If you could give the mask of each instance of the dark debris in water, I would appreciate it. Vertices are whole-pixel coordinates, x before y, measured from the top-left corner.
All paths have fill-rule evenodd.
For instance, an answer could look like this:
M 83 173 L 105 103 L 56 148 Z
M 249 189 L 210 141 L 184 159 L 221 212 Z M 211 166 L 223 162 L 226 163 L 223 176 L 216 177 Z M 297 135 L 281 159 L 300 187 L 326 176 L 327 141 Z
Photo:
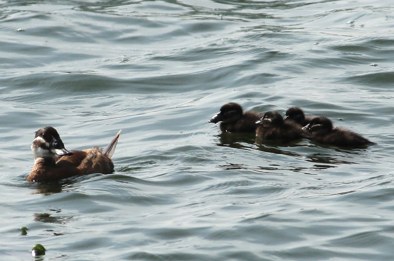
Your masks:
M 236 170 L 243 169 L 247 168 L 243 165 L 241 164 L 237 164 L 229 163 L 231 164 L 221 165 L 219 166 L 223 168 L 226 170 Z
M 21 235 L 26 236 L 28 232 L 27 233 L 28 229 L 28 228 L 24 226 L 25 227 L 21 227 L 20 230 Z
M 73 217 L 61 216 L 53 216 L 52 214 L 48 213 L 35 213 L 34 216 L 34 220 L 37 221 L 45 223 L 52 223 L 63 224 L 67 221 Z M 60 210 L 53 210 L 51 210 L 56 212 L 54 213 L 60 213 Z

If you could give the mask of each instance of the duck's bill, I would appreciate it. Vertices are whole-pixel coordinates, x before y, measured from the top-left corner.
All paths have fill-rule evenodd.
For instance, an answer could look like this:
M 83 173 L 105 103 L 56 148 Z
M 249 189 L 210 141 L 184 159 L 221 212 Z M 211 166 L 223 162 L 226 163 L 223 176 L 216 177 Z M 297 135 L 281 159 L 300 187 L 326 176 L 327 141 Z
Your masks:
M 309 130 L 310 124 L 309 124 L 305 125 L 305 126 L 301 128 L 302 134 L 302 136 L 306 138 L 310 138 L 311 136 L 311 134 Z
M 209 122 L 212 123 L 216 123 L 222 121 L 223 119 L 222 115 L 219 113 L 217 114 L 211 118 Z
M 302 129 L 302 131 L 306 132 L 310 132 L 309 131 L 310 124 L 308 124 L 301 128 Z

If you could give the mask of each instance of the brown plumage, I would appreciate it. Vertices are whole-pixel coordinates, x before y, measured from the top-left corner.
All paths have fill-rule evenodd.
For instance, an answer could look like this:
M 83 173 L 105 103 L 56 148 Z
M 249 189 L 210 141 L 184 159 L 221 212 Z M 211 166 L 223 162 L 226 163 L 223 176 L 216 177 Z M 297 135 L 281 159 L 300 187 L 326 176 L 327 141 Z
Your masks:
M 290 142 L 302 138 L 302 133 L 301 129 L 295 124 L 289 122 L 285 122 L 282 116 L 277 112 L 271 111 L 265 113 L 263 117 L 257 122 L 258 126 L 256 130 L 256 137 L 258 142 L 262 142 L 267 141 L 284 143 L 285 142 Z
M 317 116 L 309 115 L 305 116 L 305 115 L 302 109 L 298 107 L 292 107 L 288 109 L 285 114 L 285 122 L 292 122 L 297 124 L 301 126 L 302 127 L 310 123 L 311 120 Z
M 38 130 L 32 143 L 31 147 L 35 157 L 35 161 L 31 171 L 27 178 L 28 181 L 33 182 L 38 182 L 55 181 L 74 176 L 98 173 L 108 174 L 114 172 L 114 166 L 111 158 L 113 154 L 120 135 L 120 132 L 115 136 L 105 151 L 97 147 L 80 151 L 71 151 L 66 150 L 60 137 L 56 130 L 52 127 L 47 127 Z
M 209 122 L 214 123 L 220 122 L 220 128 L 222 132 L 227 132 L 248 133 L 255 133 L 257 126 L 256 121 L 258 121 L 262 115 L 260 113 L 251 111 L 243 112 L 242 108 L 239 104 L 231 102 L 224 105 L 220 108 L 220 112 L 213 116 Z
M 364 147 L 368 145 L 374 144 L 374 143 L 363 137 L 361 135 L 346 129 L 338 128 L 334 128 L 331 120 L 325 117 L 321 116 L 315 118 L 307 125 L 303 129 L 306 137 L 315 142 L 328 145 L 333 145 L 339 147 L 355 148 L 360 147 Z

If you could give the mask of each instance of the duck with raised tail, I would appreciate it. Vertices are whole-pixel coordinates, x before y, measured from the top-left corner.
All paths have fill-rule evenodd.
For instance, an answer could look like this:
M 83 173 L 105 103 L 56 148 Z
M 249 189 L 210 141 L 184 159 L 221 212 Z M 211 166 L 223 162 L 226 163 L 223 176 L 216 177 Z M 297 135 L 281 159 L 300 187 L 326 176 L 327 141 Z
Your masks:
M 69 151 L 65 147 L 56 129 L 50 126 L 37 130 L 31 146 L 35 159 L 32 169 L 26 179 L 30 182 L 43 182 L 56 181 L 74 176 L 87 175 L 87 174 L 98 173 L 108 174 L 114 172 L 114 165 L 111 159 L 114 152 L 120 136 L 120 131 L 118 132 L 104 151 L 101 148 L 95 147 L 89 149 Z

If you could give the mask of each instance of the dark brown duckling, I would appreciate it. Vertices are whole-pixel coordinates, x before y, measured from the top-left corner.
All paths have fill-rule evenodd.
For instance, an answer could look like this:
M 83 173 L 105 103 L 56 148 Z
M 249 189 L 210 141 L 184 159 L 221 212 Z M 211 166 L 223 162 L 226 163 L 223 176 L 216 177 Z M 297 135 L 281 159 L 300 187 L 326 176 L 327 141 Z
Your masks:
M 298 107 L 292 107 L 288 109 L 285 114 L 285 122 L 292 122 L 297 124 L 301 126 L 302 127 L 310 123 L 311 120 L 317 116 L 309 115 L 305 116 L 305 115 L 302 109 Z
M 244 112 L 241 106 L 236 103 L 231 102 L 224 105 L 220 108 L 220 112 L 211 118 L 210 123 L 216 123 L 220 122 L 220 128 L 222 132 L 228 132 L 249 133 L 255 133 L 257 126 L 256 122 L 261 118 L 261 113 L 250 111 Z
M 260 141 L 288 142 L 290 142 L 302 138 L 302 132 L 301 128 L 297 125 L 291 122 L 284 121 L 283 117 L 279 113 L 274 111 L 270 111 L 265 113 L 263 117 L 257 122 L 258 126 L 256 130 L 256 138 Z
M 304 132 L 306 137 L 313 141 L 318 143 L 340 147 L 354 148 L 363 147 L 374 144 L 374 143 L 363 137 L 361 135 L 346 129 L 338 128 L 339 127 L 334 128 L 331 120 L 326 117 L 320 116 L 314 118 L 311 122 L 302 129 Z

